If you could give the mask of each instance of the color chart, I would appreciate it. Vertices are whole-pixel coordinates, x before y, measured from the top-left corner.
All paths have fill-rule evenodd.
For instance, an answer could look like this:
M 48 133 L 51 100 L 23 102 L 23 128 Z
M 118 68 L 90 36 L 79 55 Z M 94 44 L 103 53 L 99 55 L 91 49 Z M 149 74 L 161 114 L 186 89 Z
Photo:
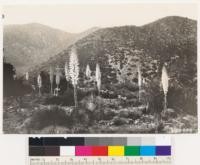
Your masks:
M 151 137 L 114 137 L 70 137 L 66 138 L 60 137 L 44 137 L 42 138 L 29 138 L 29 164 L 32 165 L 42 164 L 43 165 L 52 164 L 61 165 L 74 164 L 135 164 L 142 163 L 149 164 L 163 164 L 171 164 L 172 159 L 172 150 L 171 139 L 168 137 L 161 137 L 157 138 Z

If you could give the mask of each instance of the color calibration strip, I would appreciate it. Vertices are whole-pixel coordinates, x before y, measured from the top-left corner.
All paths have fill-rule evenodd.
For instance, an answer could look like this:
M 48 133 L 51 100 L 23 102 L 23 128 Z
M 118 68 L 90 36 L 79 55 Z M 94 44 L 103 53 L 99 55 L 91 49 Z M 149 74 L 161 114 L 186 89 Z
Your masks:
M 70 137 L 66 138 L 56 137 L 44 137 L 42 138 L 29 138 L 29 156 L 35 156 L 33 157 L 42 156 L 76 156 L 74 157 L 83 156 L 171 156 L 171 139 L 168 137 L 160 137 L 156 138 L 148 137 L 136 137 L 124 138 L 120 137 L 115 138 L 111 137 Z

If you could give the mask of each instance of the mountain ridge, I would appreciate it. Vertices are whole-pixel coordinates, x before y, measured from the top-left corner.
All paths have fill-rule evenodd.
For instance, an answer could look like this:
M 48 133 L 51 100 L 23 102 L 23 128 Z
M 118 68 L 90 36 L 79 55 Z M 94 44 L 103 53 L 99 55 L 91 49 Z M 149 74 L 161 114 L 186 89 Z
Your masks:
M 19 24 L 5 25 L 3 29 L 4 49 L 4 60 L 14 65 L 16 69 L 18 75 L 24 74 L 32 68 L 36 67 L 42 63 L 46 61 L 66 48 L 81 38 L 89 34 L 97 29 L 97 27 L 89 29 L 81 33 L 71 33 L 67 32 L 38 23 L 31 23 L 27 24 Z

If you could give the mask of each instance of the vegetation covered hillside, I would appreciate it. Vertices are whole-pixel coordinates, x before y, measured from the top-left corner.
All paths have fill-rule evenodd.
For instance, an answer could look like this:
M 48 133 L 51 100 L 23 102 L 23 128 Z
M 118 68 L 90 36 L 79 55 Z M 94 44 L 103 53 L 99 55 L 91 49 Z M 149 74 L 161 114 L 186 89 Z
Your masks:
M 177 86 L 192 87 L 192 86 L 196 87 L 196 77 L 197 69 L 196 65 L 197 57 L 197 22 L 188 18 L 176 17 L 167 17 L 141 27 L 129 26 L 119 27 L 100 29 L 78 41 L 75 44 L 79 58 L 82 73 L 85 72 L 86 65 L 89 64 L 93 71 L 97 62 L 101 65 L 103 84 L 121 82 L 126 80 L 133 81 L 136 76 L 137 66 L 139 64 L 141 65 L 142 75 L 147 81 L 151 81 L 155 77 L 160 77 L 161 69 L 164 63 L 166 66 L 170 76 L 170 81 Z M 63 51 L 50 60 L 34 70 L 34 73 L 37 74 L 41 71 L 48 71 L 50 66 L 54 67 L 58 66 L 62 67 L 68 59 L 69 57 L 70 48 Z

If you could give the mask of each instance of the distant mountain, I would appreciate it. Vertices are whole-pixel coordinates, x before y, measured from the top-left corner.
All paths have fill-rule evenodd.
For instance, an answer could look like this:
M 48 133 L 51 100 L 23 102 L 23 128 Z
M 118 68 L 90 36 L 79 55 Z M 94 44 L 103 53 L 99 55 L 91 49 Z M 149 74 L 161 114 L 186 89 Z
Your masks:
M 28 69 L 33 67 L 47 60 L 54 55 L 58 53 L 62 50 L 67 48 L 73 40 L 76 35 L 59 30 L 51 28 L 47 26 L 35 23 L 30 23 L 32 24 L 16 25 L 8 25 L 4 26 L 3 35 L 4 56 L 7 62 L 9 62 L 14 65 L 18 73 L 23 73 L 27 71 Z
M 77 41 L 74 45 L 76 46 L 80 64 L 80 69 L 81 73 L 85 72 L 86 65 L 89 64 L 91 68 L 94 72 L 97 61 L 100 65 L 102 73 L 102 84 L 120 82 L 128 80 L 129 81 L 135 81 L 137 74 L 137 65 L 140 64 L 142 72 L 142 76 L 149 81 L 155 77 L 160 75 L 162 66 L 165 64 L 170 76 L 170 81 L 179 82 L 181 85 L 188 86 L 196 85 L 197 63 L 197 21 L 186 18 L 174 16 L 166 17 L 140 27 L 134 26 L 128 26 L 105 28 L 99 29 Z M 33 77 L 41 71 L 48 71 L 50 66 L 64 66 L 64 64 L 69 58 L 70 46 L 68 49 L 64 50 L 36 68 L 32 72 Z
M 4 42 L 3 41 L 4 49 L 4 56 L 6 61 L 14 65 L 18 74 L 23 74 L 31 69 L 37 68 L 40 64 L 47 61 L 55 55 L 56 55 L 63 50 L 66 49 L 80 39 L 84 37 L 97 30 L 99 28 L 95 27 L 87 30 L 81 33 L 74 34 L 65 32 L 60 30 L 49 27 L 48 26 L 36 23 L 30 23 L 32 24 L 16 25 L 8 25 L 4 26 L 3 36 Z

